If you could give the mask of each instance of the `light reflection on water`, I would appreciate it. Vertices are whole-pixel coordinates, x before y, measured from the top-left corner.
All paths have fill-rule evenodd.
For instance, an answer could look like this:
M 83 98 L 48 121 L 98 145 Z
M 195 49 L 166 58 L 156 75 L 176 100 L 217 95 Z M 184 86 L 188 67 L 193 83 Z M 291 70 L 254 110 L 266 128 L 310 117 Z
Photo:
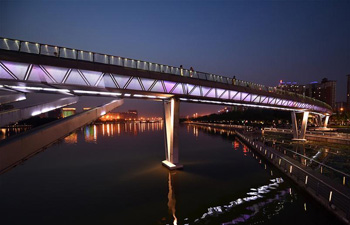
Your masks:
M 164 157 L 162 123 L 106 123 L 88 125 L 66 137 L 63 142 L 34 157 L 23 165 L 15 168 L 13 173 L 6 174 L 0 187 L 0 197 L 3 203 L 0 209 L 7 215 L 6 219 L 11 222 L 16 210 L 29 211 L 27 216 L 13 224 L 24 224 L 28 221 L 35 221 L 39 224 L 64 224 L 64 218 L 59 217 L 54 213 L 59 209 L 61 214 L 71 218 L 66 224 L 171 224 L 176 225 L 225 224 L 268 224 L 273 219 L 283 214 L 306 212 L 306 202 L 297 205 L 301 195 L 294 194 L 288 181 L 274 185 L 273 179 L 280 178 L 281 174 L 266 165 L 262 159 L 237 139 L 232 136 L 232 132 L 228 132 L 218 129 L 205 129 L 200 127 L 180 126 L 180 157 L 185 166 L 183 171 L 169 171 L 161 166 L 161 161 Z M 35 217 L 34 209 L 30 208 L 30 204 L 35 204 L 41 213 L 39 217 Z M 310 218 L 307 214 L 300 214 L 295 223 L 303 224 L 303 217 Z M 44 206 L 47 201 L 52 202 L 52 211 Z M 314 205 L 308 203 L 307 208 L 308 213 L 314 209 Z M 30 215 L 32 220 L 26 218 Z M 13 191 L 16 187 L 20 190 Z M 223 213 L 218 213 L 220 208 Z M 205 217 L 200 219 L 206 213 Z
M 119 136 L 125 134 L 136 136 L 140 133 L 152 131 L 159 131 L 163 129 L 163 122 L 147 123 L 137 123 L 132 122 L 128 123 L 108 123 L 98 124 L 94 124 L 88 125 L 84 127 L 84 134 L 85 142 L 92 143 L 96 143 L 100 132 L 102 132 L 102 136 L 113 137 L 116 133 L 118 137 Z M 64 142 L 68 144 L 77 144 L 77 134 L 78 133 L 74 132 L 64 138 Z
M 168 180 L 169 191 L 168 192 L 168 207 L 169 211 L 173 217 L 173 225 L 177 225 L 177 219 L 175 214 L 176 212 L 176 205 L 175 192 L 173 190 L 172 180 L 174 175 L 177 173 L 173 171 L 169 171 Z
M 174 185 L 174 178 L 178 172 L 175 171 L 168 171 L 168 183 L 167 206 L 169 215 L 166 216 L 166 224 L 171 223 L 174 225 L 183 224 L 189 225 L 192 224 L 211 224 L 215 221 L 220 220 L 221 215 L 225 218 L 232 218 L 223 222 L 219 222 L 224 225 L 255 223 L 264 223 L 267 221 L 264 217 L 268 216 L 268 219 L 279 214 L 283 209 L 286 202 L 293 202 L 294 196 L 291 189 L 284 186 L 278 190 L 279 185 L 283 183 L 283 179 L 279 177 L 269 180 L 273 182 L 256 188 L 252 188 L 246 193 L 246 197 L 239 198 L 225 205 L 219 206 L 209 206 L 206 212 L 197 218 L 194 218 L 182 217 L 179 222 L 176 213 L 176 188 Z M 159 131 L 163 130 L 163 123 L 108 123 L 88 125 L 84 129 L 84 141 L 88 143 L 97 143 L 99 135 L 102 132 L 102 136 L 109 137 L 125 135 L 129 135 L 136 136 L 141 133 Z M 218 128 L 213 128 L 204 126 L 192 125 L 186 125 L 187 133 L 191 133 L 197 139 L 201 130 L 208 134 L 213 134 L 230 137 L 234 132 Z M 257 155 L 253 152 L 243 143 L 238 139 L 232 140 L 232 149 L 236 151 L 241 150 L 244 157 L 251 157 L 257 160 L 257 164 L 262 164 L 264 171 L 268 169 L 267 164 Z M 64 141 L 68 144 L 77 144 L 77 134 L 73 133 L 66 137 Z M 269 168 L 271 177 L 274 176 L 273 170 Z M 303 207 L 306 212 L 306 203 L 304 203 Z M 289 193 L 289 198 L 285 195 Z M 236 206 L 240 208 L 235 210 Z

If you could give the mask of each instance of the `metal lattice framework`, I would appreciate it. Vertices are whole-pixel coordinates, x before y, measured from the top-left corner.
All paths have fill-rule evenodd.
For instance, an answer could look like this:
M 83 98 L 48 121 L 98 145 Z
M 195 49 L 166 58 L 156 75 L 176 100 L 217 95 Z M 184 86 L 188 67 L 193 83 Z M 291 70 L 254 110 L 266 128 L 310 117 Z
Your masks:
M 239 104 L 248 106 L 259 105 L 262 107 L 279 108 L 289 110 L 305 109 L 317 112 L 328 112 L 324 108 L 311 104 L 279 98 L 239 91 L 230 90 L 219 88 L 157 79 L 153 79 L 135 76 L 130 76 L 78 69 L 66 68 L 51 66 L 4 61 L 0 61 L 0 79 L 23 81 L 46 83 L 56 85 L 71 85 L 72 89 L 62 89 L 61 91 L 73 92 L 79 94 L 97 94 L 108 95 L 109 92 L 91 91 L 91 87 L 99 88 L 98 90 L 107 88 L 123 92 L 110 92 L 110 95 L 115 96 L 135 97 L 166 98 L 158 95 L 152 96 L 152 94 L 163 94 L 178 95 L 182 101 L 186 101 L 223 104 Z M 23 86 L 8 86 L 15 89 L 28 89 L 35 90 L 35 87 Z M 39 88 L 36 90 L 53 91 L 58 91 L 61 89 L 47 88 Z M 145 93 L 147 95 L 125 93 L 128 91 L 137 91 Z M 89 91 L 83 88 L 89 86 Z

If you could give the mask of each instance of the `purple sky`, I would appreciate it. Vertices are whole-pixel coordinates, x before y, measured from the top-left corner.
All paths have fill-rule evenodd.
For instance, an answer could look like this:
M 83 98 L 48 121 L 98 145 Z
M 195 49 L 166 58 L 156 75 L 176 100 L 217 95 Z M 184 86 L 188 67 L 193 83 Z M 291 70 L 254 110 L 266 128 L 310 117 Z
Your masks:
M 64 1 L 29 1 L 1 0 L 0 15 L 0 36 L 51 44 L 116 55 L 177 66 L 181 64 L 187 68 L 192 67 L 197 70 L 228 76 L 235 76 L 239 79 L 275 86 L 280 79 L 287 81 L 296 81 L 300 83 L 320 81 L 324 76 L 337 81 L 337 101 L 345 101 L 346 91 L 346 74 L 350 74 L 350 1 L 194 1 L 82 1 L 78 0 Z M 162 114 L 161 103 L 136 100 L 126 100 L 122 110 L 137 109 L 146 116 Z M 213 112 L 222 107 L 183 103 L 181 107 L 181 115 L 190 115 L 194 113 Z

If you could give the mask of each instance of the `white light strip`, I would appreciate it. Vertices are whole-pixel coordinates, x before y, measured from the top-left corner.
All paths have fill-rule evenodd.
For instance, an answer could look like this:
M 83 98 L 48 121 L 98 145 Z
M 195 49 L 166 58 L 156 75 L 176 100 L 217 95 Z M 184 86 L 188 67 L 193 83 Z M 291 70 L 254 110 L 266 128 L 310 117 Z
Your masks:
M 20 97 L 15 100 L 16 101 L 21 101 L 26 99 L 26 97 L 24 96 L 22 97 Z
M 234 105 L 241 106 L 252 107 L 261 108 L 272 109 L 276 109 L 288 111 L 294 111 L 303 112 L 307 110 L 304 110 L 298 109 L 284 108 L 271 106 L 257 105 L 248 104 L 240 103 L 225 102 L 215 101 L 206 100 L 188 99 L 180 98 L 181 101 L 190 101 L 195 102 L 208 103 L 217 104 Z
M 94 91 L 78 90 L 73 90 L 74 93 L 89 94 L 103 95 L 108 96 L 119 96 L 123 95 L 121 93 L 109 92 L 104 92 Z
M 55 107 L 42 108 L 44 109 L 41 110 L 35 111 L 30 115 L 34 116 L 39 115 L 43 113 L 44 113 L 60 108 L 64 107 L 68 105 L 77 103 L 77 101 L 76 101 L 74 102 L 73 102 L 69 104 L 60 105 Z
M 177 166 L 172 163 L 166 160 L 165 160 L 161 162 L 166 165 L 170 168 L 173 168 Z
M 36 87 L 20 86 L 7 86 L 6 84 L 6 87 L 17 89 L 22 89 L 31 90 L 42 91 L 59 92 L 69 92 L 69 90 L 67 89 L 62 89 L 48 88 Z

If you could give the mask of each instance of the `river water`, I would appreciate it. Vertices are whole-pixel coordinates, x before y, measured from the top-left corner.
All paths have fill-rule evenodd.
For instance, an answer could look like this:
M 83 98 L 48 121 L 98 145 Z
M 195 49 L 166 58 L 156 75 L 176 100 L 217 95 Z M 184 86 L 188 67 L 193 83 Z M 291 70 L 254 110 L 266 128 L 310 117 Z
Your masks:
M 160 164 L 164 157 L 163 123 L 147 123 L 137 124 L 129 123 L 127 124 L 97 124 L 84 127 L 4 174 L 0 175 L 0 224 L 8 225 L 43 224 L 57 225 L 94 224 L 104 225 L 175 224 L 316 224 L 324 225 L 341 224 L 337 220 L 272 166 L 267 164 L 246 147 L 233 137 L 214 129 L 209 130 L 190 125 L 181 125 L 179 133 L 180 143 L 180 160 L 185 170 L 170 172 Z

